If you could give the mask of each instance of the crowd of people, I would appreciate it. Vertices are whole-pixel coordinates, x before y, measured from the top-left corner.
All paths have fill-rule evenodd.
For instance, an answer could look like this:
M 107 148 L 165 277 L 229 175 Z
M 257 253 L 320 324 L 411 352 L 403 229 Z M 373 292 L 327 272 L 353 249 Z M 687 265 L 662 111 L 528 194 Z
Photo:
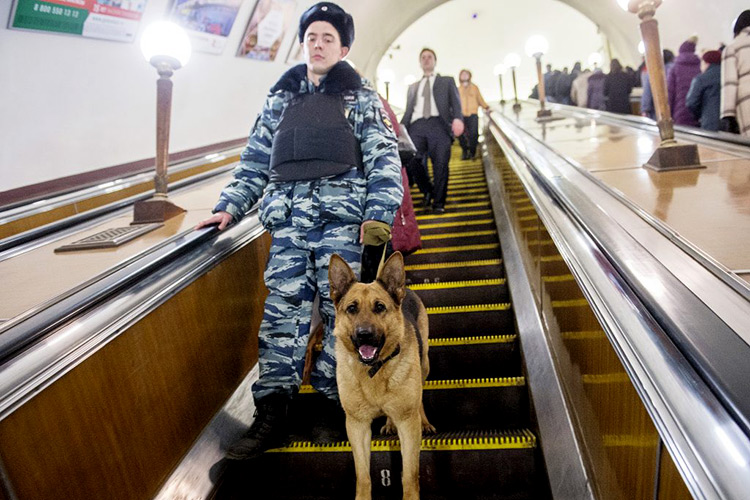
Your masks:
M 663 54 L 667 83 L 668 106 L 675 124 L 696 127 L 711 131 L 722 131 L 750 136 L 750 51 L 744 50 L 750 47 L 750 10 L 746 10 L 736 19 L 734 27 L 734 39 L 728 45 L 697 52 L 698 37 L 692 35 L 679 46 L 677 57 L 671 50 L 665 49 Z M 580 62 L 575 63 L 571 71 L 567 66 L 561 70 L 554 69 L 548 64 L 543 78 L 547 101 L 624 114 L 632 114 L 631 97 L 634 88 L 642 88 L 640 99 L 640 114 L 656 120 L 656 114 L 648 69 L 644 60 L 637 70 L 629 66 L 623 67 L 619 60 L 612 58 L 608 74 L 600 68 L 582 69 Z M 538 98 L 538 88 L 534 87 L 531 98 Z

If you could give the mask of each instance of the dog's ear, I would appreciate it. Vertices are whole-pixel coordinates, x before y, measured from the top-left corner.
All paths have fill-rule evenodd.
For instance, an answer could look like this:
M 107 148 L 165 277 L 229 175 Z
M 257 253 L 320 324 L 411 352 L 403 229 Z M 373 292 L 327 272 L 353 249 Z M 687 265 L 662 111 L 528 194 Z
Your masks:
M 396 252 L 388 258 L 376 279 L 385 289 L 398 305 L 400 305 L 405 295 L 405 274 L 403 257 L 400 252 Z
M 357 282 L 357 278 L 348 264 L 338 255 L 334 254 L 330 259 L 328 273 L 329 277 L 330 293 L 331 299 L 336 307 L 339 302 L 344 296 L 352 285 Z

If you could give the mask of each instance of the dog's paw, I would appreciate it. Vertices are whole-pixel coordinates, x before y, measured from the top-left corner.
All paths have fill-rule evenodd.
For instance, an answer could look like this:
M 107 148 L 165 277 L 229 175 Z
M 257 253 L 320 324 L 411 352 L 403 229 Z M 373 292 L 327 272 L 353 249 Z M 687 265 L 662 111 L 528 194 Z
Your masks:
M 425 434 L 434 434 L 437 432 L 435 427 L 427 421 L 423 421 L 422 424 L 422 433 Z
M 380 433 L 384 435 L 388 435 L 397 434 L 397 429 L 390 418 L 387 418 L 385 425 L 381 428 Z

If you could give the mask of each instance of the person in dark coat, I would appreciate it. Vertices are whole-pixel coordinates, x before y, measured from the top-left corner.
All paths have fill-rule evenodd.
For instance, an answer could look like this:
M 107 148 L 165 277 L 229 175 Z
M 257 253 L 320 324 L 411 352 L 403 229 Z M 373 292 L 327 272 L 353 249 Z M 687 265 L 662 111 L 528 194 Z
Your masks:
M 646 67 L 646 72 L 641 74 L 641 81 L 643 89 L 641 100 L 641 115 L 656 120 L 656 114 L 650 82 L 650 77 Z M 664 48 L 663 53 L 663 57 L 665 68 L 665 74 L 669 74 L 670 69 L 674 64 L 674 55 L 672 51 Z
M 604 83 L 606 76 L 601 69 L 596 69 L 593 74 L 589 77 L 587 93 L 587 107 L 591 109 L 600 110 L 605 110 Z
M 668 100 L 675 125 L 684 125 L 698 127 L 699 125 L 698 121 L 686 106 L 685 101 L 693 79 L 700 74 L 700 59 L 695 53 L 697 37 L 691 37 L 680 46 L 678 55 L 675 60 L 675 63 L 667 75 L 667 86 Z
M 633 85 L 631 76 L 624 72 L 618 59 L 613 59 L 610 64 L 610 72 L 604 80 L 604 93 L 606 105 L 606 110 L 614 113 L 627 114 L 631 114 L 630 95 Z
M 720 122 L 721 75 L 721 52 L 717 50 L 713 50 L 705 52 L 702 59 L 708 66 L 704 72 L 694 78 L 686 98 L 686 105 L 695 117 L 699 118 L 700 128 L 711 131 L 718 131 Z

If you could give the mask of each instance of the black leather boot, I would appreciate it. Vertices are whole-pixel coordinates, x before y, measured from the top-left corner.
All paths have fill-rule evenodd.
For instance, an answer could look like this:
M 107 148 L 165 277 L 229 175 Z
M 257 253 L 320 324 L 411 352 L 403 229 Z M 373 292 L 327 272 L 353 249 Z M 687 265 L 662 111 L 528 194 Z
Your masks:
M 316 414 L 313 417 L 313 422 L 311 438 L 312 442 L 318 444 L 330 444 L 347 440 L 345 421 L 345 413 L 340 403 L 321 395 L 318 405 Z
M 247 432 L 227 450 L 226 458 L 233 460 L 247 460 L 257 457 L 265 451 L 285 444 L 288 437 L 287 426 L 287 414 L 290 400 L 290 396 L 282 394 L 273 394 L 256 401 L 255 420 Z

